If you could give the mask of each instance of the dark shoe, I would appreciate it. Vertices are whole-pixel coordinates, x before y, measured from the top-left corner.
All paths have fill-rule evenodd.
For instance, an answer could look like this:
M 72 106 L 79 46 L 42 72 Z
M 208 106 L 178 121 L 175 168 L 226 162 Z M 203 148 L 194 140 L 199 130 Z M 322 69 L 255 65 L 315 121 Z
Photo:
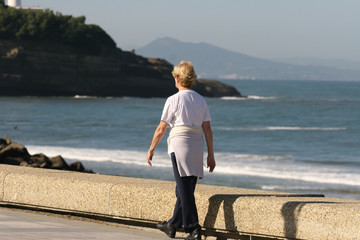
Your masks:
M 201 228 L 195 228 L 197 229 L 193 230 L 187 238 L 184 239 L 186 240 L 201 240 Z
M 165 221 L 160 223 L 157 223 L 156 228 L 157 226 L 157 228 L 165 233 L 166 233 L 167 236 L 171 238 L 175 238 L 176 230 L 175 228 L 171 227 L 169 223 Z

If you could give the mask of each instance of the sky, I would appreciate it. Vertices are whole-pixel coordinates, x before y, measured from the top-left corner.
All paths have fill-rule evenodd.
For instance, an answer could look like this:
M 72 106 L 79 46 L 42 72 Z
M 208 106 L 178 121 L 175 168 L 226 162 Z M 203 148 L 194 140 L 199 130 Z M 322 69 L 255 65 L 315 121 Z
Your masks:
M 203 42 L 233 51 L 264 59 L 277 59 L 299 57 L 309 57 L 325 59 L 340 59 L 360 62 L 360 0 L 179 0 L 22 0 L 22 6 L 40 6 L 63 14 L 75 16 L 85 16 L 87 24 L 96 24 L 103 28 L 113 39 L 119 48 L 126 50 L 139 48 L 159 38 L 170 37 L 186 42 L 198 43 Z

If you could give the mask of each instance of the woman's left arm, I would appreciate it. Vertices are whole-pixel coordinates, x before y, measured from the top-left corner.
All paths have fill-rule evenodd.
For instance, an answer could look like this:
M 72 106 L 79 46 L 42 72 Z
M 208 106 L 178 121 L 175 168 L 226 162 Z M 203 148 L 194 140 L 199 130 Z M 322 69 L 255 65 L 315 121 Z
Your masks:
M 154 153 L 154 151 L 157 146 L 158 145 L 165 134 L 167 129 L 168 124 L 165 122 L 164 121 L 160 121 L 160 122 L 154 133 L 151 145 L 148 151 L 146 160 L 149 165 L 152 166 L 152 165 L 150 161 L 152 160 Z
M 202 127 L 205 135 L 205 139 L 207 144 L 208 153 L 207 162 L 207 167 L 210 167 L 209 172 L 213 172 L 214 169 L 216 165 L 216 163 L 214 155 L 213 142 L 213 137 L 210 121 L 205 121 L 207 122 L 203 122 Z

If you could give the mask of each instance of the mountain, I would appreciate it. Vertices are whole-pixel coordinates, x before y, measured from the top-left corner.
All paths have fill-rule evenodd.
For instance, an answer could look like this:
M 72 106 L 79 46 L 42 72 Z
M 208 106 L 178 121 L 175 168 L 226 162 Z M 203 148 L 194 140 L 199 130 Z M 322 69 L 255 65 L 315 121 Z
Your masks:
M 171 38 L 161 38 L 155 40 L 147 45 L 136 50 L 137 54 L 145 56 L 151 56 L 165 59 L 176 65 L 182 60 L 188 60 L 193 62 L 196 72 L 200 78 L 225 79 L 255 79 L 278 80 L 340 80 L 355 81 L 360 80 L 360 71 L 352 70 L 347 70 L 318 66 L 301 66 L 277 62 L 253 57 L 243 54 L 231 51 L 205 43 L 194 43 L 184 42 Z

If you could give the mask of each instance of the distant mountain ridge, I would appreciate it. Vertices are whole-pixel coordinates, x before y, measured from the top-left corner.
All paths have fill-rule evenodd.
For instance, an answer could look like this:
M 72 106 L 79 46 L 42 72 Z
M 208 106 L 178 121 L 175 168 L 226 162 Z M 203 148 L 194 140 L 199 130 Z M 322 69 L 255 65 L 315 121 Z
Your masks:
M 277 80 L 339 80 L 356 81 L 360 80 L 360 71 L 352 70 L 347 70 L 318 66 L 302 66 L 277 62 L 253 57 L 240 53 L 234 52 L 206 43 L 192 43 L 184 42 L 171 38 L 163 38 L 157 39 L 145 46 L 136 50 L 137 54 L 161 58 L 165 59 L 175 65 L 182 60 L 189 60 L 193 62 L 196 68 L 196 72 L 200 78 L 217 79 L 254 79 Z

